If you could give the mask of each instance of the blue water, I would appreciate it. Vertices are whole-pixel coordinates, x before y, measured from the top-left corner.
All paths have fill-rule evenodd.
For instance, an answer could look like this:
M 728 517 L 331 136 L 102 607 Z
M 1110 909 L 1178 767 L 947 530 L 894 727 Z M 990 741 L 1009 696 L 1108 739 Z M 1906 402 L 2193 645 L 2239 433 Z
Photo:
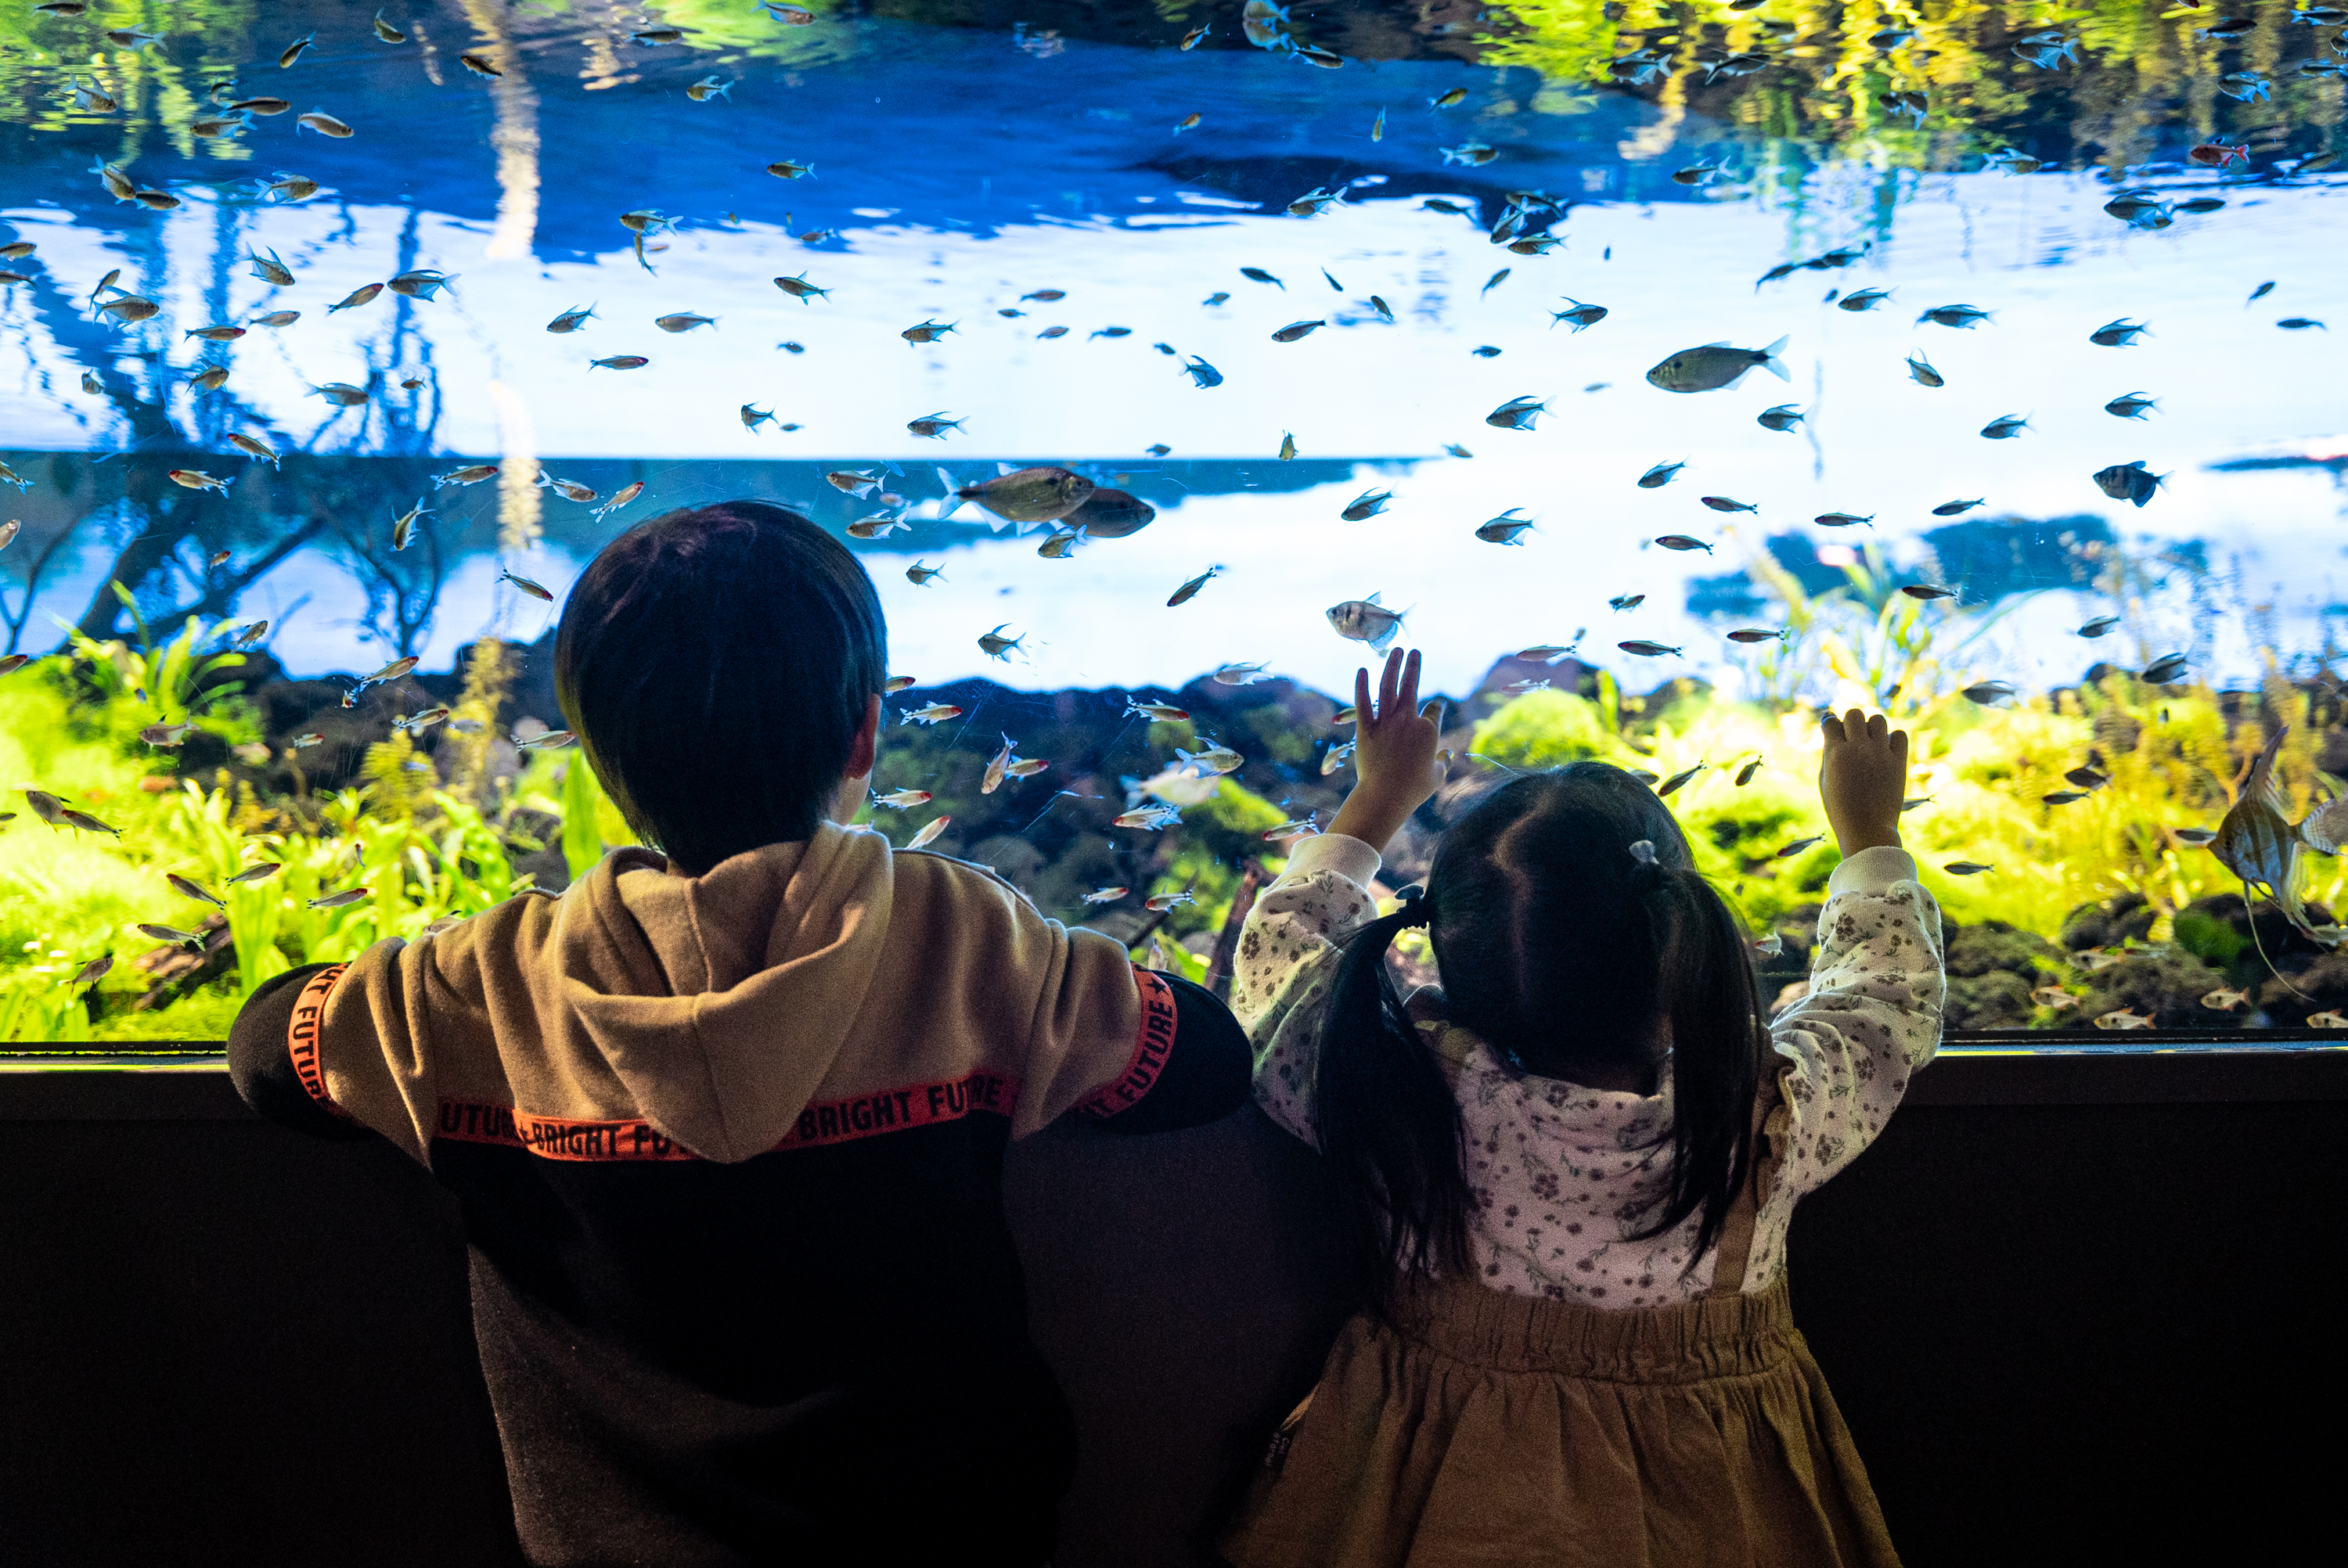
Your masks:
M 2244 175 L 2184 164 L 2195 140 L 2275 118 L 2196 90 L 2143 108 L 2142 156 L 2123 179 L 2101 167 L 2065 95 L 2004 61 L 2034 106 L 2019 123 L 1939 123 L 1924 158 L 1895 131 L 1837 147 L 1818 128 L 1765 139 L 1725 97 L 1559 83 L 1371 8 L 1297 15 L 1305 36 L 1339 40 L 1342 70 L 1238 46 L 1230 13 L 1204 48 L 1173 49 L 1184 26 L 1146 16 L 954 28 L 842 13 L 788 29 L 756 10 L 676 8 L 705 46 L 639 47 L 619 20 L 475 4 L 394 8 L 411 42 L 377 44 L 362 6 L 283 6 L 252 33 L 190 13 L 134 65 L 82 25 L 44 21 L 0 52 L 0 236 L 40 246 L 0 300 L 0 443 L 35 487 L 0 495 L 26 532 L 0 559 L 21 645 L 37 651 L 130 561 L 150 613 L 202 603 L 208 554 L 232 548 L 239 575 L 298 529 L 304 544 L 211 609 L 274 621 L 272 648 L 296 672 L 357 669 L 388 645 L 438 664 L 483 630 L 535 638 L 552 611 L 496 585 L 500 566 L 561 589 L 604 538 L 660 508 L 746 492 L 805 502 L 838 527 L 870 511 L 821 483 L 826 469 L 881 466 L 914 528 L 863 548 L 889 606 L 894 663 L 931 682 L 981 672 L 1022 687 L 1170 682 L 1242 660 L 1336 691 L 1360 659 L 1322 611 L 1373 591 L 1400 609 L 1439 689 L 1468 689 L 1498 655 L 1531 643 L 1645 638 L 1685 651 L 1640 671 L 1750 681 L 1725 626 L 1769 613 L 1737 575 L 1764 548 L 1823 587 L 1854 545 L 2005 612 L 1973 645 L 1983 672 L 2036 685 L 2184 648 L 2208 676 L 2249 677 L 2262 642 L 2312 657 L 2341 609 L 2338 476 L 2348 456 L 2337 335 L 2278 319 L 2348 320 L 2337 179 L 2285 172 L 2337 126 L 2335 82 L 2278 89 L 2297 108 Z M 1159 507 L 1149 528 L 1052 560 L 970 508 L 939 522 L 943 488 L 1008 462 L 1067 462 Z M 331 141 L 273 116 L 226 144 L 186 134 L 205 85 L 239 59 L 242 92 L 282 94 L 356 128 Z M 1668 354 L 1713 340 L 1757 348 L 1784 336 L 1787 377 L 1677 396 L 1643 379 Z M 391 519 L 462 461 L 501 461 L 500 482 L 432 493 L 435 567 L 386 550 Z M 1486 239 L 1507 191 L 1559 198 L 1560 249 L 1517 257 Z M 2127 227 L 2101 208 L 2122 184 L 2228 202 L 2157 231 Z M 446 293 L 325 312 L 350 291 L 418 266 L 457 274 Z M 643 498 L 606 520 L 527 482 L 539 468 L 602 490 L 642 477 Z M 162 312 L 128 329 L 93 319 L 86 299 L 111 268 Z M 2141 511 L 2102 496 L 2087 476 L 2141 457 L 2168 482 Z M 90 168 L 102 158 L 181 202 L 162 213 L 112 200 Z M 112 114 L 62 109 L 68 56 L 123 101 Z M 181 333 L 280 308 L 303 319 L 216 347 Z M 1765 269 L 1845 245 L 1871 247 L 1856 264 L 1755 286 Z M 2137 591 L 2104 593 L 2082 539 L 2144 562 Z M 676 220 L 640 266 L 618 215 L 646 207 Z M 1484 415 L 1519 395 L 1550 404 L 1530 433 L 1493 429 Z M 225 442 L 232 429 L 310 458 L 273 474 Z M 1995 313 L 1972 332 L 1915 323 L 1921 309 L 1962 301 Z M 2012 143 L 2051 161 L 2027 178 L 1984 169 L 1979 153 Z M 291 171 L 324 187 L 294 205 L 262 200 L 251 181 Z M 1020 658 L 988 661 L 973 639 L 1002 621 L 1028 635 Z M 1511 507 L 1537 526 L 1505 551 L 1472 529 Z M 2153 326 L 2134 348 L 2091 345 L 2089 331 L 2122 315 Z M 225 497 L 180 491 L 159 477 L 176 466 L 233 480 Z M 247 251 L 273 249 L 298 275 L 282 290 L 250 276 Z M 330 380 L 369 388 L 366 408 L 335 410 L 307 390 Z M 1895 291 L 1875 312 L 1841 312 L 1821 297 L 1868 286 Z M 2127 616 L 2125 632 L 2090 648 L 2070 629 L 2105 612 Z M 1585 333 L 1550 323 L 1569 297 L 1609 308 Z M 2140 424 L 2101 406 L 2139 388 L 2160 401 Z M 1308 220 L 1284 205 L 1322 186 L 1347 200 Z M 1178 611 L 1166 594 L 1213 564 L 1225 572 Z M 1365 524 L 1337 514 L 1372 487 L 1395 499 Z M 2078 101 L 2104 103 L 2128 67 L 2094 71 Z M 905 429 L 932 412 L 964 421 L 940 442 Z M 717 324 L 672 336 L 651 319 L 685 310 Z M 2319 35 L 2281 23 L 2286 60 L 2308 56 Z M 1807 415 L 1785 435 L 1753 422 L 1777 403 Z M 1684 188 L 1673 169 L 1725 159 L 1725 176 Z M 556 313 L 593 303 L 585 331 L 549 335 Z M 830 291 L 803 305 L 769 281 L 787 274 Z M 121 553 L 160 529 L 173 543 L 161 562 Z M 1688 464 L 1660 490 L 1632 483 L 1654 462 Z M 21 585 L 44 547 L 69 528 L 32 596 Z M 1441 156 L 1472 139 L 1498 149 L 1479 169 Z M 184 384 L 205 364 L 232 367 L 219 394 Z M 314 27 L 320 43 L 285 71 L 275 52 Z M 491 84 L 456 62 L 478 48 L 507 72 Z M 1928 391 L 1903 363 L 1921 351 L 1948 381 Z M 2010 413 L 2031 422 L 2013 441 L 1975 434 Z M 691 102 L 687 84 L 731 77 L 730 97 Z M 1196 354 L 1226 378 L 1202 390 L 1179 367 Z M 1872 528 L 1820 529 L 1827 510 L 1873 516 Z M 922 347 L 898 334 L 922 321 L 956 328 Z M 1952 524 L 1931 507 L 1978 496 L 1986 505 Z M 798 429 L 743 428 L 746 402 Z M 1651 548 L 1663 533 L 1694 535 L 1710 552 Z M 1725 517 L 1696 504 L 1709 493 L 1758 507 Z M 764 173 L 779 158 L 814 165 L 799 181 Z M 1329 324 L 1285 345 L 1272 332 L 1316 318 Z M 589 368 L 613 354 L 651 358 L 633 372 Z M 916 560 L 945 568 L 927 589 L 902 576 Z

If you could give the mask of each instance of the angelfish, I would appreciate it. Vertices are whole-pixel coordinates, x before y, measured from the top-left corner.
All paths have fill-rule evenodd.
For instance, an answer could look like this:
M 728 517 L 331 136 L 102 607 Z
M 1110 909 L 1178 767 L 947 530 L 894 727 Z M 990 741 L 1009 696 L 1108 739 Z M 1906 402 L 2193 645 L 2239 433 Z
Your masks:
M 2348 835 L 2348 815 L 2336 801 L 2316 810 L 2302 824 L 2290 824 L 2283 813 L 2283 799 L 2272 774 L 2274 761 L 2289 732 L 2289 724 L 2280 727 L 2254 764 L 2233 806 L 2228 811 L 2209 848 L 2222 865 L 2244 882 L 2246 898 L 2253 887 L 2263 891 L 2296 929 L 2322 946 L 2336 946 L 2348 931 L 2336 925 L 2317 927 L 2309 921 L 2294 885 L 2302 846 L 2333 854 Z

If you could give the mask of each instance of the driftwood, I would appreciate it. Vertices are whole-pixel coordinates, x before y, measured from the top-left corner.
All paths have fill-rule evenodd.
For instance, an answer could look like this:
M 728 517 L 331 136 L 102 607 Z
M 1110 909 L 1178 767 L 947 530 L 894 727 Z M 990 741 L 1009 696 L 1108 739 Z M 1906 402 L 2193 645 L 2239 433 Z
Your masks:
M 237 962 L 234 943 L 224 915 L 213 911 L 194 928 L 204 943 L 200 951 L 182 944 L 165 943 L 141 953 L 131 960 L 131 967 L 148 977 L 148 988 L 131 1003 L 131 1011 L 155 1011 L 187 996 L 233 969 Z

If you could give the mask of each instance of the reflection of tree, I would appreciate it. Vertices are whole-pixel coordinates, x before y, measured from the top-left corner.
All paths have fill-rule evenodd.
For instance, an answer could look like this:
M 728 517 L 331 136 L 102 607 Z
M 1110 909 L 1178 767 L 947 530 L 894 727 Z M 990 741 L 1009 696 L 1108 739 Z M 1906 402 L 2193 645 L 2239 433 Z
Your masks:
M 415 652 L 427 630 L 445 580 L 446 564 L 438 531 L 431 516 L 418 518 L 409 549 L 396 554 L 372 540 L 366 532 L 346 527 L 340 519 L 346 516 L 367 516 L 373 497 L 381 494 L 380 478 L 370 464 L 367 477 L 378 481 L 366 487 L 368 500 L 335 513 L 330 528 L 353 562 L 365 569 L 358 575 L 368 600 L 364 623 L 399 657 Z

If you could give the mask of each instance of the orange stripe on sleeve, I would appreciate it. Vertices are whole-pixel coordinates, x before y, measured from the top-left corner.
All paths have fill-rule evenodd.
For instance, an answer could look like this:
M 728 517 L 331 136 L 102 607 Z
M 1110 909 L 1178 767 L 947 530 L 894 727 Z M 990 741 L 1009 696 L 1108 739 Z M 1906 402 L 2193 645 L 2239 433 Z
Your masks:
M 1158 1080 L 1169 1057 L 1177 1029 L 1177 1009 L 1171 987 L 1159 974 L 1135 965 L 1133 971 L 1140 992 L 1140 1020 L 1131 1057 L 1122 1075 L 1079 1103 L 1078 1109 L 1096 1119 L 1114 1116 L 1139 1101 Z
M 592 1120 L 542 1116 L 499 1104 L 444 1098 L 439 1102 L 435 1139 L 513 1147 L 544 1158 L 577 1162 L 692 1161 L 702 1158 L 643 1119 Z M 794 1127 L 767 1152 L 827 1145 L 984 1114 L 1009 1116 L 1017 1093 L 1018 1080 L 982 1069 L 959 1080 L 922 1083 L 806 1107 Z
M 321 970 L 306 980 L 291 1016 L 288 1031 L 288 1053 L 296 1076 L 312 1098 L 337 1117 L 353 1121 L 351 1114 L 333 1100 L 325 1085 L 320 1052 L 324 1013 L 329 994 L 349 966 L 342 963 Z

